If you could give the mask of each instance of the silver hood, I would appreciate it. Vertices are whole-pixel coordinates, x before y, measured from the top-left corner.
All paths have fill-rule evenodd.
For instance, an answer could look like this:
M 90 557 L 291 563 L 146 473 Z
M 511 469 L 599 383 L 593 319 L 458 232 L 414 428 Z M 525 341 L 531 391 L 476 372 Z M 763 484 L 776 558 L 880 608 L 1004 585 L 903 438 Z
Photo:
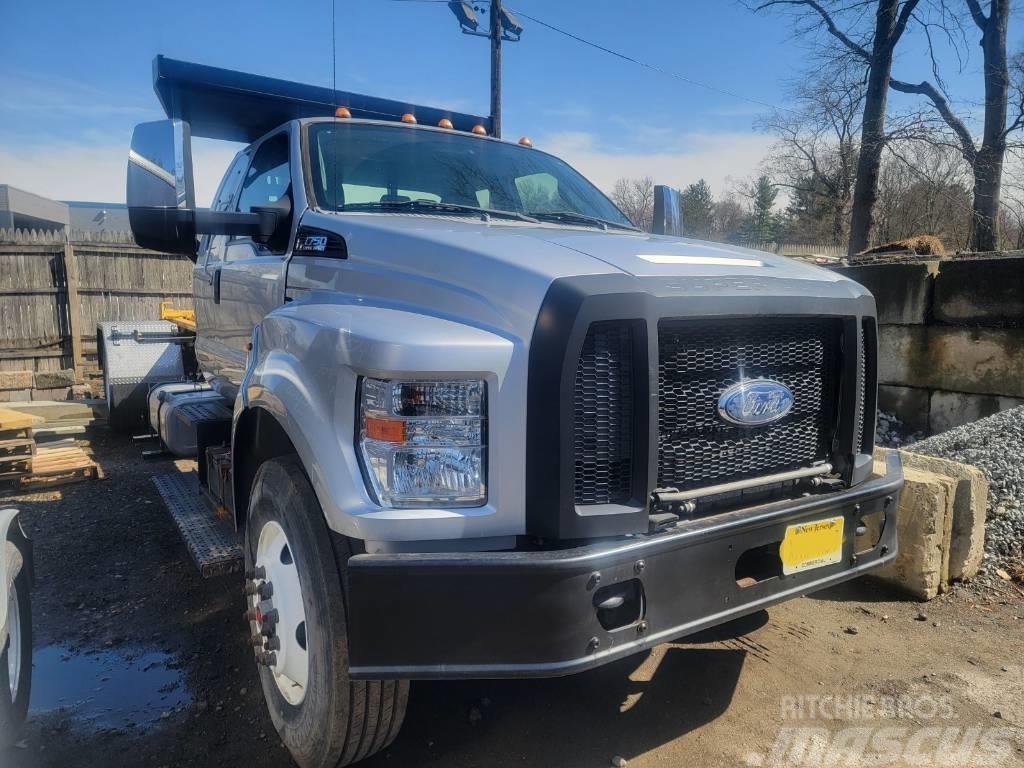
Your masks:
M 623 231 L 524 223 L 498 219 L 485 223 L 475 219 L 418 214 L 345 213 L 335 214 L 307 211 L 301 225 L 334 231 L 346 238 L 349 257 L 344 263 L 326 259 L 296 258 L 289 270 L 289 290 L 294 296 L 307 290 L 328 289 L 411 307 L 529 338 L 545 293 L 555 279 L 589 275 L 616 275 L 640 278 L 665 278 L 665 285 L 712 279 L 718 290 L 733 283 L 737 294 L 756 292 L 855 297 L 865 294 L 864 289 L 836 273 L 768 253 L 717 243 Z M 657 280 L 637 280 L 637 291 L 649 290 Z

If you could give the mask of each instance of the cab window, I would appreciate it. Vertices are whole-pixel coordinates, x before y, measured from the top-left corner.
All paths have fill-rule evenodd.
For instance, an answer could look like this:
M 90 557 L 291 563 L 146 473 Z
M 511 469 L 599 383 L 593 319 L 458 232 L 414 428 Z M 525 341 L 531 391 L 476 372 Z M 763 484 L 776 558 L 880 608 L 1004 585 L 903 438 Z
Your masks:
M 268 139 L 258 148 L 248 169 L 238 202 L 237 211 L 249 212 L 253 206 L 264 206 L 277 202 L 290 188 L 289 145 L 287 134 L 282 133 Z

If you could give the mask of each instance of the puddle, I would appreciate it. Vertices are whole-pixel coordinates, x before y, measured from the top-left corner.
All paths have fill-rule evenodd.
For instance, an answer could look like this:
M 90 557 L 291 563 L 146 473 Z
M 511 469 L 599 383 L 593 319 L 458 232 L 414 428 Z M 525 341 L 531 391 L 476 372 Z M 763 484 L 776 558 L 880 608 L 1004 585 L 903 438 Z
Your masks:
M 168 667 L 174 660 L 172 656 L 156 651 L 128 648 L 92 653 L 73 653 L 64 646 L 54 645 L 34 650 L 30 713 L 41 714 L 62 711 L 73 718 L 93 725 L 117 728 L 147 725 L 161 719 L 162 714 L 189 703 L 191 699 L 179 670 Z

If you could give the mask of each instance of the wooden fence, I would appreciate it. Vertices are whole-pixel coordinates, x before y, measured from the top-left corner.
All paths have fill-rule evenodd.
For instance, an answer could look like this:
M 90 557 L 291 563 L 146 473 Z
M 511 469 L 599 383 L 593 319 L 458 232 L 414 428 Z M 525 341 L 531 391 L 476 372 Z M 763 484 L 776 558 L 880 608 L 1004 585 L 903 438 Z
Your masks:
M 158 320 L 161 300 L 171 300 L 177 307 L 192 308 L 191 264 L 183 257 L 147 250 L 137 246 L 129 232 L 80 233 L 46 232 L 0 229 L 0 371 L 46 372 L 74 368 L 77 380 L 96 368 L 96 325 L 103 320 Z

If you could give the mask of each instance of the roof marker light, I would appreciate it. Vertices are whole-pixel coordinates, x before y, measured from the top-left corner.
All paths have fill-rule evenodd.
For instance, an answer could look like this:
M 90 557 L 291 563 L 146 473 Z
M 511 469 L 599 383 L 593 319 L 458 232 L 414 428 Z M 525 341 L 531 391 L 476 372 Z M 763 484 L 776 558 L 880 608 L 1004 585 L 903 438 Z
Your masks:
M 411 124 L 416 124 L 417 122 L 415 116 L 411 113 L 404 113 L 401 118 L 401 122 Z
M 338 106 L 334 113 L 336 118 L 351 118 L 351 112 L 347 107 L 343 106 Z
M 450 119 L 446 118 L 442 118 L 438 123 L 438 127 L 445 129 L 453 129 L 453 124 Z
M 473 134 L 485 136 L 487 135 L 487 132 L 483 125 L 477 124 L 472 127 L 471 131 Z
M 529 137 L 524 136 L 519 139 L 518 144 L 528 147 L 532 147 L 533 146 L 532 142 Z

